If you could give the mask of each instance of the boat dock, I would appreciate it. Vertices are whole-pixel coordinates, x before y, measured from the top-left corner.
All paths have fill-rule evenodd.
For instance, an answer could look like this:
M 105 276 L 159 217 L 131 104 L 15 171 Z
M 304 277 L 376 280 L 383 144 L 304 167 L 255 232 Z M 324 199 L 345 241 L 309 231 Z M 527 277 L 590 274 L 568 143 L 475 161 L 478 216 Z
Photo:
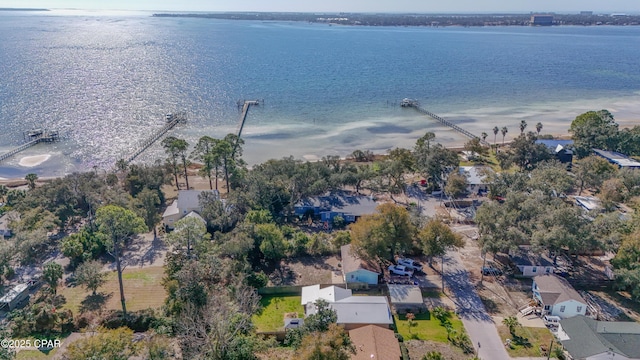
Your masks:
M 416 100 L 406 98 L 402 100 L 400 105 L 403 107 L 411 107 L 415 109 L 419 112 L 428 116 L 438 121 L 442 124 L 449 127 L 467 137 L 471 139 L 479 139 L 482 144 L 486 146 L 490 146 L 490 144 L 479 137 L 464 129 L 459 126 L 454 124 L 431 112 L 425 109 L 420 106 L 417 100 Z
M 37 130 L 32 130 L 24 134 L 24 137 L 27 142 L 1 155 L 0 156 L 0 162 L 5 160 L 15 155 L 20 152 L 25 150 L 41 142 L 50 143 L 54 142 L 59 141 L 59 135 L 57 131 L 50 131 L 46 130 L 36 129 Z
M 127 164 L 131 163 L 131 162 L 150 147 L 154 143 L 167 133 L 170 130 L 178 124 L 186 122 L 187 118 L 186 112 L 178 112 L 180 113 L 166 114 L 166 124 L 162 128 L 158 130 L 154 133 L 148 138 L 131 154 L 124 158 Z
M 260 104 L 260 100 L 245 100 L 242 106 L 241 116 L 240 117 L 240 121 L 236 132 L 239 139 L 241 137 L 241 133 L 243 129 L 248 113 L 250 107 L 253 106 L 257 106 Z M 238 105 L 242 104 L 241 100 L 240 102 L 239 100 Z

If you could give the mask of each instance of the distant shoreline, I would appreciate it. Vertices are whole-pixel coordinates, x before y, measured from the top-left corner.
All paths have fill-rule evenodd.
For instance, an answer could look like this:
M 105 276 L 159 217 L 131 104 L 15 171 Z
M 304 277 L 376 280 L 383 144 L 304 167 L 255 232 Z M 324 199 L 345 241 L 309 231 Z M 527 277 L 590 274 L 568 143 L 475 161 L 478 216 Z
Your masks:
M 568 25 L 581 26 L 598 26 L 602 25 L 625 26 L 635 26 L 640 25 L 640 15 L 614 14 L 595 14 L 588 12 L 577 14 L 540 14 L 536 13 L 528 14 L 394 14 L 388 13 L 378 14 L 356 13 L 293 13 L 271 12 L 202 12 L 200 13 L 154 13 L 152 17 L 171 17 L 217 19 L 228 20 L 279 21 L 292 21 L 333 25 L 368 26 L 435 27 L 461 26 L 467 27 L 510 26 L 564 26 Z M 534 15 L 550 16 L 552 20 L 547 23 L 536 23 L 532 21 Z
M 39 8 L 0 8 L 0 11 L 50 11 L 49 9 Z

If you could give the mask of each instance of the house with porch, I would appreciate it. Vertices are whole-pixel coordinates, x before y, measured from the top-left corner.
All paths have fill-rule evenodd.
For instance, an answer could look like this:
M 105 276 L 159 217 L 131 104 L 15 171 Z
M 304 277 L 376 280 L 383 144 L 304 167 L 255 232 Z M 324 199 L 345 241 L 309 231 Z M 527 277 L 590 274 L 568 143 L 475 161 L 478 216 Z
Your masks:
M 640 324 L 635 322 L 599 321 L 583 316 L 577 316 L 561 320 L 558 329 L 557 336 L 564 348 L 570 359 L 599 360 L 611 359 L 620 360 L 640 360 Z
M 548 315 L 557 316 L 561 318 L 568 318 L 580 315 L 586 315 L 587 308 L 588 304 L 580 294 L 569 284 L 567 280 L 554 274 L 537 275 L 533 279 L 532 291 L 534 300 L 542 307 L 544 315 Z
M 317 309 L 315 302 L 321 298 L 329 303 L 329 307 L 336 311 L 337 317 L 337 324 L 342 326 L 347 330 L 355 329 L 367 325 L 375 325 L 385 328 L 389 328 L 393 323 L 392 314 L 386 296 L 353 296 L 351 290 L 333 286 L 322 288 L 318 285 L 304 286 L 302 290 L 301 303 L 304 307 L 306 316 L 316 313 Z
M 345 283 L 363 283 L 373 285 L 378 284 L 378 281 L 381 274 L 373 263 L 361 259 L 356 253 L 352 251 L 351 244 L 348 244 L 341 247 L 342 270 Z

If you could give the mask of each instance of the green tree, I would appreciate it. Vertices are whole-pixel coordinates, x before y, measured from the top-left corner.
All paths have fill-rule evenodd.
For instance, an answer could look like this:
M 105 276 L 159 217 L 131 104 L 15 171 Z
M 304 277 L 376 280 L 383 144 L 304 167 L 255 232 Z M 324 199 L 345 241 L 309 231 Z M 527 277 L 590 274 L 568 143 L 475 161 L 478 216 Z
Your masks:
M 76 276 L 76 282 L 81 285 L 85 286 L 87 290 L 91 290 L 93 295 L 97 295 L 96 294 L 97 289 L 103 285 L 106 281 L 106 273 L 102 272 L 102 264 L 95 260 L 90 260 L 92 261 L 87 261 L 79 265 L 75 272 Z
M 116 329 L 110 329 L 100 328 L 96 334 L 82 338 L 70 344 L 62 357 L 66 360 L 100 360 L 104 359 L 115 360 L 127 360 L 134 356 L 138 353 L 138 347 L 137 343 L 133 342 L 133 331 L 124 327 Z
M 486 142 L 486 137 L 487 139 L 488 135 L 486 132 L 482 132 L 481 137 L 483 142 Z
M 347 334 L 339 325 L 332 324 L 326 332 L 317 332 L 308 334 L 302 338 L 301 345 L 296 351 L 294 355 L 296 359 L 305 360 L 349 360 L 356 351 Z
M 314 304 L 316 308 L 315 313 L 309 315 L 305 318 L 304 327 L 305 332 L 326 332 L 332 324 L 336 324 L 337 320 L 337 312 L 333 309 L 332 309 L 327 301 L 323 299 L 318 299 Z
M 266 224 L 260 224 L 256 226 L 255 231 L 256 238 L 258 242 L 258 246 L 263 255 L 266 260 L 277 264 L 285 255 L 286 249 L 286 244 L 284 240 L 284 237 L 280 229 L 274 223 L 268 223 Z
M 520 324 L 516 316 L 510 316 L 505 318 L 504 318 L 502 322 L 505 326 L 507 326 L 511 335 L 514 336 L 515 334 L 515 328 L 519 326 L 520 326 Z
M 611 264 L 613 265 L 616 277 L 616 281 L 620 289 L 628 290 L 635 301 L 640 301 L 640 230 L 637 229 L 632 233 L 628 235 L 623 239 L 622 243 L 617 252 L 615 257 L 611 260 Z
M 199 140 L 194 149 L 192 156 L 195 159 L 201 162 L 203 166 L 200 170 L 200 175 L 208 177 L 210 189 L 213 189 L 212 178 L 212 171 L 215 178 L 215 189 L 218 190 L 218 169 L 221 164 L 221 154 L 217 151 L 217 147 L 220 140 L 212 138 L 208 136 L 202 136 Z
M 98 209 L 96 213 L 96 223 L 98 227 L 98 231 L 108 237 L 108 244 L 110 251 L 116 262 L 116 267 L 119 284 L 120 298 L 124 316 L 127 315 L 122 275 L 121 253 L 125 241 L 134 235 L 145 231 L 145 225 L 144 220 L 137 216 L 133 211 L 114 205 L 108 205 Z
M 180 168 L 179 161 L 183 164 L 181 166 L 187 187 L 187 191 L 189 189 L 188 176 L 188 167 L 189 163 L 187 155 L 188 146 L 189 146 L 187 141 L 173 136 L 169 136 L 162 140 L 162 144 L 165 149 L 165 151 L 169 156 L 168 160 L 175 178 L 177 188 L 179 189 L 178 174 Z
M 514 163 L 522 170 L 533 170 L 538 164 L 551 158 L 551 154 L 545 145 L 536 143 L 537 138 L 535 134 L 531 132 L 525 135 L 521 135 L 514 139 L 510 146 L 508 151 L 502 152 L 498 158 L 499 162 L 501 159 L 501 167 L 504 169 L 508 168 L 510 164 Z M 507 166 L 502 165 L 505 159 Z
M 451 248 L 459 248 L 464 247 L 464 240 L 456 233 L 452 232 L 450 228 L 439 220 L 434 219 L 428 222 L 426 226 L 419 232 L 418 239 L 421 247 L 424 254 L 428 256 L 431 264 L 432 258 L 445 255 L 446 251 Z
M 494 146 L 496 149 L 496 154 L 497 152 L 497 135 L 500 130 L 497 125 L 493 128 L 494 138 Z
M 530 188 L 534 190 L 538 190 L 550 196 L 554 194 L 557 196 L 568 193 L 573 189 L 575 181 L 573 176 L 568 172 L 563 164 L 554 161 L 552 162 L 544 162 L 539 166 L 530 172 L 530 178 L 528 182 Z
M 167 240 L 178 252 L 183 250 L 188 259 L 192 258 L 195 249 L 196 258 L 207 252 L 207 249 L 210 244 L 210 235 L 207 231 L 205 224 L 202 220 L 192 216 L 187 216 L 175 222 L 173 231 L 167 235 Z
M 360 256 L 369 259 L 382 259 L 393 260 L 396 254 L 408 250 L 411 246 L 415 232 L 415 228 L 411 222 L 408 211 L 404 207 L 388 203 L 377 206 L 377 212 L 374 214 L 362 216 L 357 222 L 351 225 L 352 240 L 352 244 Z
M 467 190 L 469 183 L 466 175 L 461 173 L 456 170 L 448 175 L 446 180 L 446 184 L 444 189 L 446 194 L 454 198 L 456 198 L 464 194 Z
M 616 171 L 615 167 L 602 158 L 597 156 L 587 156 L 577 161 L 573 171 L 574 172 L 579 189 L 579 193 L 581 196 L 582 191 L 586 188 L 596 189 L 600 187 L 604 181 L 608 179 L 614 175 Z
M 543 128 L 543 124 L 540 122 L 539 121 L 536 125 L 536 129 L 537 135 L 540 135 L 540 133 Z
M 158 209 L 158 207 L 161 203 L 159 196 L 157 191 L 145 188 L 137 194 L 135 203 L 140 217 L 144 219 L 145 224 L 148 230 L 152 230 L 155 240 L 157 237 L 156 225 L 161 219 Z
M 508 132 L 508 128 L 505 126 L 501 128 L 501 132 L 503 139 L 502 143 L 504 146 L 504 143 L 505 137 Z
M 57 287 L 60 280 L 62 279 L 64 271 L 61 265 L 57 263 L 53 262 L 49 262 L 44 266 L 43 271 L 43 279 L 49 286 L 53 291 L 54 295 L 57 291 Z
M 435 351 L 429 351 L 423 356 L 422 360 L 445 360 L 444 356 L 439 352 Z
M 427 178 L 436 183 L 441 184 L 443 174 L 452 168 L 458 165 L 459 161 L 457 154 L 451 150 L 446 148 L 440 144 L 430 145 L 428 141 L 421 143 L 419 139 L 414 150 L 414 155 L 416 158 L 416 169 L 423 174 Z
M 33 190 L 36 186 L 36 183 L 35 183 L 38 179 L 38 178 L 37 174 L 33 173 L 30 173 L 25 176 L 25 180 L 27 180 L 29 188 Z
M 588 156 L 593 148 L 605 150 L 616 150 L 618 139 L 618 125 L 614 120 L 613 114 L 606 110 L 590 111 L 577 116 L 571 124 L 569 131 L 572 135 L 577 156 L 581 158 Z
M 474 137 L 465 143 L 464 148 L 467 151 L 477 154 L 477 156 L 481 157 L 485 155 L 486 155 L 487 150 L 481 142 L 480 138 Z M 486 135 L 486 132 L 482 134 Z
M 6 185 L 4 185 L 0 184 L 0 199 L 2 202 L 6 201 L 6 197 L 8 193 L 9 190 Z
M 520 124 L 520 128 L 521 134 L 525 134 L 524 133 L 525 128 L 526 130 L 527 124 L 525 120 L 521 120 Z

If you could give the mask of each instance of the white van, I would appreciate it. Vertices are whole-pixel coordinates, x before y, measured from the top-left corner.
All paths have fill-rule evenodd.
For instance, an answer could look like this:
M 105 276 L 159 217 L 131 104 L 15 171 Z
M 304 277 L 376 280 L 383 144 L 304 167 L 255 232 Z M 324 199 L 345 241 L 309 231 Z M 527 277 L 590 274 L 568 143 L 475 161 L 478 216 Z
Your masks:
M 545 315 L 544 317 L 543 315 L 543 320 L 544 324 L 548 327 L 555 327 L 559 326 L 559 321 L 560 323 L 561 318 L 557 316 Z

